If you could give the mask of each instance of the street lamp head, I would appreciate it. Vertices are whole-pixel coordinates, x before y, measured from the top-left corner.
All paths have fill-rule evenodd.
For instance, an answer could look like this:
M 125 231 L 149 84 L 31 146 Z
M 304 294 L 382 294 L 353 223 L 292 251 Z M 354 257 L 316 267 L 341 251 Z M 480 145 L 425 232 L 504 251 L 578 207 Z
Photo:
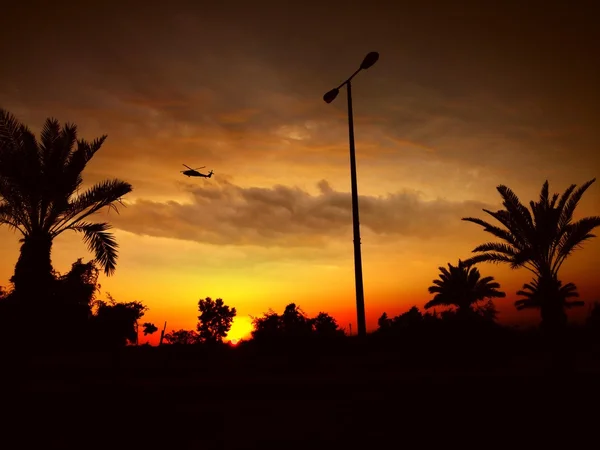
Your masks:
M 325 95 L 324 93 L 323 99 L 326 103 L 330 103 L 336 98 L 339 93 L 339 89 L 338 88 L 334 88 L 326 93 Z
M 361 64 L 360 68 L 364 70 L 369 68 L 372 66 L 378 61 L 379 57 L 379 53 L 377 52 L 369 52 L 365 57 L 362 63 Z

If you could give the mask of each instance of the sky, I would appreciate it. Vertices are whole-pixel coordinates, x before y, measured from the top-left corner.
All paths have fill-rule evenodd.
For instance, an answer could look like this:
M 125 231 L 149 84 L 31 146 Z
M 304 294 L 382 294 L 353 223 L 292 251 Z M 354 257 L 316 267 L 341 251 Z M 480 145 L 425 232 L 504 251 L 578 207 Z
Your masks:
M 14 2 L 0 13 L 0 106 L 10 111 L 37 133 L 47 117 L 78 124 L 79 136 L 89 140 L 107 133 L 108 139 L 84 172 L 85 186 L 116 176 L 134 186 L 119 212 L 98 213 L 97 220 L 112 222 L 121 249 L 115 276 L 100 278 L 102 299 L 109 292 L 117 301 L 143 301 L 150 309 L 143 318 L 169 330 L 196 327 L 198 298 L 221 298 L 238 313 L 229 337 L 239 340 L 251 330 L 251 317 L 296 302 L 309 316 L 328 311 L 347 329 L 356 327 L 346 92 L 327 105 L 322 95 L 348 78 L 370 50 L 381 53 L 378 63 L 352 80 L 367 329 L 374 329 L 381 314 L 395 315 L 431 300 L 427 288 L 439 274 L 438 267 L 469 257 L 474 247 L 491 239 L 479 226 L 459 220 L 466 216 L 485 217 L 482 208 L 500 209 L 499 184 L 510 186 L 524 203 L 537 198 L 545 179 L 554 193 L 600 176 L 600 98 L 599 31 L 589 2 L 527 2 L 333 2 L 240 2 L 170 2 L 166 5 L 129 1 L 84 7 L 74 2 Z M 562 268 L 561 279 L 577 284 L 583 301 L 600 300 L 600 239 L 588 242 Z M 496 301 L 503 324 L 537 323 L 537 314 L 514 311 L 515 292 L 530 279 L 528 271 L 483 263 L 479 271 L 497 278 L 508 297 Z M 64 234 L 55 241 L 52 258 L 55 269 L 64 273 L 77 258 L 93 258 L 77 234 Z M 0 285 L 7 285 L 18 257 L 19 235 L 0 227 Z M 600 215 L 600 180 L 585 193 L 576 216 Z M 183 164 L 215 171 L 211 179 L 185 177 Z

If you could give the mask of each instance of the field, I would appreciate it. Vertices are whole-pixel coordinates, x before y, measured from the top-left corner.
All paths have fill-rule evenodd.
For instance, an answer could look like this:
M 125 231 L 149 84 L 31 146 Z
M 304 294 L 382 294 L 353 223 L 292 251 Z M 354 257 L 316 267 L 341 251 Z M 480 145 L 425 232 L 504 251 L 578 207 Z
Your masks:
M 4 370 L 4 418 L 1 448 L 114 448 L 225 449 L 417 448 L 469 446 L 488 447 L 503 443 L 520 446 L 529 438 L 535 447 L 565 438 L 577 449 L 576 440 L 594 433 L 598 422 L 600 358 L 587 349 L 571 356 L 569 369 L 552 370 L 549 355 L 542 353 L 525 353 L 493 361 L 450 354 L 445 363 L 417 364 L 400 351 L 352 348 L 336 353 L 321 351 L 258 352 L 251 350 L 229 350 L 215 354 L 186 349 L 130 347 L 118 353 L 71 353 L 26 359 L 10 359 L 10 366 L 21 370 Z

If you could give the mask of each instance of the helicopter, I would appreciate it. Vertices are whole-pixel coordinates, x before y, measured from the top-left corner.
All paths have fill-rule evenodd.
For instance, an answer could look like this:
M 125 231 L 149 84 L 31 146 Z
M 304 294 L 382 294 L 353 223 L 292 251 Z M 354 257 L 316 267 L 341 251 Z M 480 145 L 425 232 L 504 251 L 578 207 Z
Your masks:
M 214 173 L 212 169 L 208 174 L 205 174 L 198 172 L 198 169 L 201 169 L 207 166 L 203 166 L 196 169 L 193 169 L 185 164 L 183 164 L 188 170 L 182 171 L 180 172 L 189 177 L 195 176 L 193 177 L 200 177 L 211 178 L 211 177 Z

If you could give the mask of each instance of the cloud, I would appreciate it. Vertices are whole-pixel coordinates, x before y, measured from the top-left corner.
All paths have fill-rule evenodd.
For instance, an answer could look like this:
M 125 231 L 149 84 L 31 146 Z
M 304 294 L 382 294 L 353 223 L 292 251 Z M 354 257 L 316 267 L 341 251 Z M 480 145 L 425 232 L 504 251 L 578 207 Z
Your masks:
M 347 238 L 352 222 L 350 193 L 334 190 L 326 180 L 322 180 L 317 184 L 318 192 L 314 195 L 297 187 L 278 185 L 268 188 L 239 186 L 227 181 L 212 182 L 188 190 L 193 202 L 185 203 L 172 201 L 162 202 L 139 199 L 127 205 L 118 216 L 111 215 L 110 220 L 116 228 L 137 234 L 173 238 L 217 245 L 251 245 L 267 247 L 316 247 Z M 381 240 L 393 240 L 408 236 L 423 239 L 443 237 L 455 233 L 460 226 L 460 218 L 466 215 L 479 215 L 485 204 L 473 201 L 456 202 L 443 199 L 425 200 L 423 194 L 417 191 L 405 190 L 381 196 L 360 196 L 361 226 L 368 232 Z

